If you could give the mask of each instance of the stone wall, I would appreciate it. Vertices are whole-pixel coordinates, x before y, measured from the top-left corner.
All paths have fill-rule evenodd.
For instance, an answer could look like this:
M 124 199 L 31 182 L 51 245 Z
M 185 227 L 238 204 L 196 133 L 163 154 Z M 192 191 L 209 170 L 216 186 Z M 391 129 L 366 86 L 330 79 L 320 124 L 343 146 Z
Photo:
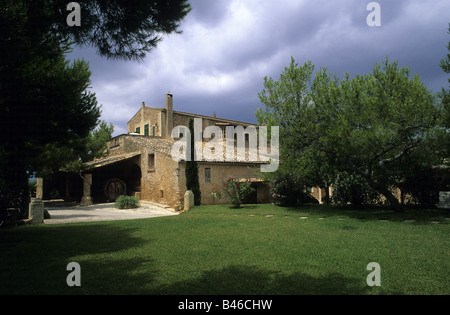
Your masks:
M 137 113 L 127 124 L 127 129 L 128 133 L 134 133 L 137 127 L 141 128 L 140 129 L 140 134 L 144 136 L 144 127 L 147 123 L 149 127 L 149 136 L 152 136 L 152 127 L 155 126 L 155 136 L 162 136 L 162 130 L 161 113 L 163 109 L 161 108 L 142 107 Z
M 178 163 L 169 157 L 152 150 L 145 150 L 141 155 L 141 166 L 142 174 L 140 199 L 166 204 L 177 210 L 181 210 L 181 207 L 186 189 L 185 166 L 184 162 Z M 256 180 L 258 177 L 259 166 L 255 166 L 250 164 L 232 163 L 209 163 L 203 162 L 199 164 L 199 182 L 202 196 L 201 201 L 201 205 L 220 204 L 229 204 L 230 200 L 223 194 L 222 187 L 223 183 L 230 177 L 252 179 Z M 257 190 L 257 203 L 266 203 L 271 201 L 268 186 L 260 182 L 253 184 Z M 221 200 L 214 200 L 208 195 L 222 191 L 223 196 Z M 210 181 L 206 181 L 206 169 L 210 168 Z
M 141 151 L 141 146 L 132 139 L 133 136 L 127 136 L 123 135 L 114 138 L 108 142 L 107 147 L 108 145 L 108 156 L 114 156 L 133 152 L 137 152 Z
M 438 208 L 443 209 L 450 209 L 450 191 L 440 191 L 439 194 L 439 203 L 437 206 Z
M 331 199 L 333 196 L 333 186 L 330 186 L 326 188 L 314 187 L 311 188 L 311 196 L 317 200 L 320 204 L 324 203 L 326 198 L 326 189 L 328 189 L 329 198 Z
M 142 172 L 141 187 L 141 199 L 166 204 L 179 211 L 181 204 L 182 196 L 179 191 L 178 187 L 178 178 L 176 172 L 179 163 L 168 157 L 151 150 L 145 150 L 141 157 L 141 168 Z M 153 169 L 150 165 L 154 165 Z M 151 163 L 148 161 L 153 160 Z
M 259 166 L 249 164 L 233 163 L 213 163 L 201 162 L 199 165 L 199 181 L 201 193 L 201 204 L 204 205 L 219 204 L 229 204 L 230 201 L 223 192 L 222 186 L 227 179 L 232 177 L 238 179 L 243 178 L 256 180 L 258 177 Z M 270 196 L 268 186 L 262 183 L 254 184 L 257 189 L 257 203 L 266 203 L 270 202 Z M 180 163 L 179 189 L 182 195 L 186 192 L 185 171 L 185 162 Z M 219 200 L 214 200 L 208 195 L 218 192 L 222 192 L 222 198 Z M 205 182 L 205 170 L 208 167 L 211 171 L 210 182 Z

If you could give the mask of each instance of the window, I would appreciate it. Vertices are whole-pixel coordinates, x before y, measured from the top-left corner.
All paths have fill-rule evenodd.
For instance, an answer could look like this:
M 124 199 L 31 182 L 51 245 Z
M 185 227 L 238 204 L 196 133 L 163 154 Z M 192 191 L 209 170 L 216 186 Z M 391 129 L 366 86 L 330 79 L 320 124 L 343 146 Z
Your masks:
M 211 182 L 211 168 L 205 168 L 205 182 Z
M 140 127 L 136 127 L 135 133 L 140 134 Z
M 149 154 L 148 157 L 148 171 L 154 171 L 155 169 L 155 158 L 154 154 Z
M 149 124 L 145 124 L 147 125 L 144 125 L 144 135 L 147 136 L 149 135 Z
M 162 190 L 160 190 L 160 198 L 163 199 L 164 197 L 164 191 Z

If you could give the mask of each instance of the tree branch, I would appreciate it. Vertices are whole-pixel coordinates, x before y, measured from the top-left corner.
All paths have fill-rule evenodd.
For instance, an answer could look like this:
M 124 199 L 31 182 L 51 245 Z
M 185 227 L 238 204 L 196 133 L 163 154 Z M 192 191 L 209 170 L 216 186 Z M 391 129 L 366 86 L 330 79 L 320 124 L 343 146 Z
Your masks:
M 406 145 L 404 149 L 395 156 L 394 157 L 381 160 L 380 159 L 379 165 L 384 171 L 385 169 L 385 165 L 386 163 L 390 163 L 396 160 L 397 160 L 406 154 L 412 149 L 419 146 L 420 142 L 419 138 L 412 143 L 408 145 Z

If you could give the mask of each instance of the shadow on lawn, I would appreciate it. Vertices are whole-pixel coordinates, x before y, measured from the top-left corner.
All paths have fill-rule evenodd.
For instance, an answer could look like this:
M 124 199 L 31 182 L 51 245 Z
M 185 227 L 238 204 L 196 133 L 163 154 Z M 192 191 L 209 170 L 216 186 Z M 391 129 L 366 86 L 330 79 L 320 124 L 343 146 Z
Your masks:
M 154 260 L 146 255 L 137 255 L 124 254 L 128 250 L 136 248 L 149 241 L 133 236 L 134 228 L 103 224 L 85 224 L 83 225 L 51 226 L 39 226 L 25 227 L 7 231 L 1 231 L 0 236 L 0 254 L 2 261 L 0 268 L 0 277 L 2 284 L 0 288 L 0 294 L 117 294 L 122 292 L 126 294 L 140 293 L 141 289 L 147 285 L 151 284 L 154 278 L 154 268 Z M 66 278 L 72 270 L 66 270 L 69 262 L 76 262 L 80 264 L 81 270 L 81 287 L 69 287 L 66 282 Z
M 360 220 L 386 220 L 400 222 L 407 220 L 414 220 L 414 224 L 429 224 L 429 221 L 437 220 L 438 221 L 444 221 L 445 217 L 450 217 L 450 213 L 448 210 L 438 209 L 421 209 L 405 207 L 403 213 L 397 213 L 387 207 L 368 207 L 359 209 L 355 209 L 332 205 L 314 205 L 306 204 L 295 207 L 282 207 L 284 210 L 295 213 L 306 215 L 326 217 L 345 217 Z
M 230 266 L 223 269 L 204 272 L 201 276 L 195 279 L 178 282 L 172 284 L 161 288 L 154 294 L 173 294 L 178 295 L 182 294 L 195 295 L 326 295 L 339 294 L 344 295 L 367 294 L 376 290 L 375 294 L 382 294 L 380 288 L 372 288 L 367 286 L 364 279 L 355 279 L 344 277 L 343 275 L 335 273 L 322 277 L 315 277 L 298 272 L 290 275 L 281 274 L 281 272 L 261 269 L 255 266 Z

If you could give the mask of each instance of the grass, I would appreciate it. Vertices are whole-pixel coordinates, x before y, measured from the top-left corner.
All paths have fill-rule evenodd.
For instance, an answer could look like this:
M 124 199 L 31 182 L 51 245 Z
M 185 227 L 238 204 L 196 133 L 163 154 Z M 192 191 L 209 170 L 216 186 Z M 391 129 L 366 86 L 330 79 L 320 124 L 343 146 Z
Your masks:
M 201 206 L 178 216 L 136 220 L 43 226 L 23 226 L 13 230 L 0 230 L 0 294 L 260 294 L 450 294 L 450 240 L 450 212 L 441 210 L 410 210 L 403 214 L 396 214 L 386 210 L 352 211 L 323 206 L 307 206 L 296 208 L 284 208 L 271 205 L 246 205 L 240 209 L 231 209 L 227 206 Z M 78 262 L 81 267 L 81 287 L 66 286 L 67 266 L 69 262 Z M 378 262 L 381 267 L 381 287 L 369 287 L 365 281 L 370 272 L 365 269 L 370 262 Z

